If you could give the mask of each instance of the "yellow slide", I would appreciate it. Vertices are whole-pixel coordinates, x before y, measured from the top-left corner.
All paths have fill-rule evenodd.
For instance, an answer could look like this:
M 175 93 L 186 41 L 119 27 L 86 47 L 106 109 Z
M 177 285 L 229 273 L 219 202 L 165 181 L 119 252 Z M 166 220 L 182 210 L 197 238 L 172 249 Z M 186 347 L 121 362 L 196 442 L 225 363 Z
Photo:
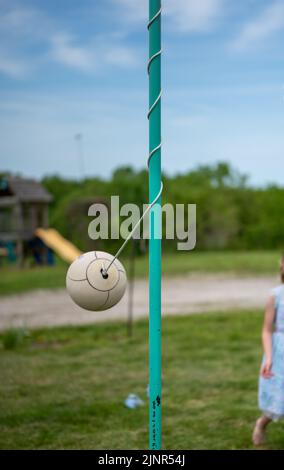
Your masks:
M 35 232 L 36 236 L 40 238 L 44 243 L 47 246 L 51 249 L 61 258 L 68 263 L 72 263 L 76 258 L 83 253 L 78 249 L 69 241 L 60 235 L 60 233 L 54 229 L 46 229 L 38 228 Z

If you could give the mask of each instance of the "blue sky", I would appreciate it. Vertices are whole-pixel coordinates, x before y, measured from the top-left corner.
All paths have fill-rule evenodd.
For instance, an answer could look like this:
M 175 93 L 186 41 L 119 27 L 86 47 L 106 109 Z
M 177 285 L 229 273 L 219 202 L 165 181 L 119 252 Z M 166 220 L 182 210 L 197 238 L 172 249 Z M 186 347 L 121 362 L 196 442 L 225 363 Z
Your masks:
M 70 177 L 80 177 L 82 173 L 77 142 L 74 137 L 78 133 L 82 134 L 85 174 L 108 177 L 117 165 L 131 164 L 137 168 L 144 168 L 147 157 L 147 79 L 146 68 L 148 41 L 146 25 L 148 0 L 23 0 L 0 0 L 0 169 L 37 177 L 56 173 Z M 163 170 L 169 174 L 186 171 L 200 164 L 209 164 L 219 161 L 228 161 L 242 172 L 250 175 L 252 184 L 262 185 L 272 182 L 283 183 L 284 132 L 284 0 L 164 0 L 163 35 Z

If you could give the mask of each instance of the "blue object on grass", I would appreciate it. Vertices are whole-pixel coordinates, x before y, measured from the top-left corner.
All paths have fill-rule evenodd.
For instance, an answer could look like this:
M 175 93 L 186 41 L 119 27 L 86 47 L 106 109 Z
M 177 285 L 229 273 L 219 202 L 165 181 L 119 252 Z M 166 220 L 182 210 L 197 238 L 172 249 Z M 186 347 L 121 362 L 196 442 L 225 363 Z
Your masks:
M 129 394 L 124 403 L 127 408 L 134 409 L 138 407 L 143 405 L 144 403 L 137 395 L 133 394 Z

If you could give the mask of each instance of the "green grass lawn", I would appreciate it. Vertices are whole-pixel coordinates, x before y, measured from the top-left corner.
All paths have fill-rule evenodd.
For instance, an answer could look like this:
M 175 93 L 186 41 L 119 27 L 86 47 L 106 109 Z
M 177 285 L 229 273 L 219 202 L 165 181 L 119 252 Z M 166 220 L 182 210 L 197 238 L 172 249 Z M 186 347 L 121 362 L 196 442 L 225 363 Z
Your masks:
M 166 276 L 188 273 L 201 273 L 230 272 L 245 275 L 275 274 L 278 268 L 279 252 L 275 251 L 241 252 L 194 252 L 177 252 L 174 254 L 166 254 L 163 258 L 163 271 Z M 52 288 L 63 287 L 65 284 L 65 277 L 67 269 L 67 265 L 59 261 L 54 267 L 41 267 L 21 269 L 8 267 L 4 267 L 0 268 L 0 295 L 24 292 L 28 290 L 43 288 Z M 136 273 L 138 277 L 146 277 L 148 272 L 148 258 L 145 256 L 137 258 L 136 265 Z M 127 270 L 129 261 L 126 259 L 122 259 Z
M 148 330 L 146 321 L 139 321 L 135 324 L 133 340 L 126 339 L 124 323 L 100 324 L 88 327 L 49 329 L 30 332 L 28 336 L 19 336 L 15 344 L 8 339 L 14 332 L 5 332 L 0 338 L 0 445 L 0 449 L 71 449 L 145 449 L 148 445 L 148 411 L 145 392 L 147 384 Z M 260 335 L 262 316 L 260 312 L 247 311 L 165 318 L 163 325 L 163 449 L 242 449 L 251 448 L 251 430 L 258 414 L 257 405 L 257 378 L 261 356 Z M 284 449 L 284 424 L 278 423 L 271 426 L 266 449 Z M 145 406 L 132 411 L 124 407 L 124 400 L 131 391 L 145 400 Z

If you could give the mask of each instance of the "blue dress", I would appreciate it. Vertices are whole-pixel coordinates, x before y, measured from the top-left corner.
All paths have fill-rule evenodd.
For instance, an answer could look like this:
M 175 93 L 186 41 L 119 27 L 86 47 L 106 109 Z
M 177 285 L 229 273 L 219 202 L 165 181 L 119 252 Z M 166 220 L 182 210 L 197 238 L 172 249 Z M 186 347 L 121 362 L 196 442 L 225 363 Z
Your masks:
M 258 397 L 259 407 L 263 414 L 275 421 L 284 418 L 284 284 L 272 289 L 272 294 L 275 298 L 275 330 L 272 336 L 272 372 L 273 376 L 270 378 L 259 377 L 259 384 Z M 264 355 L 262 363 L 266 362 Z

